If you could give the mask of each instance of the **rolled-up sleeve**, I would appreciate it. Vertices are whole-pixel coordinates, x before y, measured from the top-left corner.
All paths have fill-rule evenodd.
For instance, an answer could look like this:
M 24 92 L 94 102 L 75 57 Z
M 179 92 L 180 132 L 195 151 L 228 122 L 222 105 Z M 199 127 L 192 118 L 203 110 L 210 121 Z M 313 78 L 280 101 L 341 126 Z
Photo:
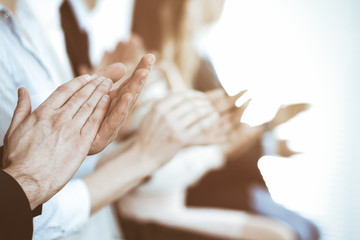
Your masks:
M 63 237 L 80 229 L 87 221 L 90 215 L 90 196 L 86 184 L 80 179 L 73 179 L 59 192 L 56 195 L 43 205 L 42 215 L 34 218 L 34 231 L 33 238 L 34 240 L 47 239 L 55 239 Z

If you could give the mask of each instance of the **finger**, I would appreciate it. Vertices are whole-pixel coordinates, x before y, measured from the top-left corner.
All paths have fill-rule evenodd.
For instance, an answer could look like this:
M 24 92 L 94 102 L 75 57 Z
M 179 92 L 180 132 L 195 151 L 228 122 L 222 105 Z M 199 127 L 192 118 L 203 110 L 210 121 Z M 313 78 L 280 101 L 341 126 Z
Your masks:
M 132 95 L 130 94 L 124 94 L 117 103 L 113 110 L 108 114 L 101 125 L 97 135 L 95 141 L 104 143 L 104 147 L 109 143 L 115 138 L 116 138 L 117 134 L 125 119 L 128 114 L 129 108 L 130 103 L 132 99 Z
M 130 79 L 129 86 L 128 84 L 126 93 L 127 92 L 133 95 L 133 100 L 131 106 L 130 104 L 130 108 L 133 106 L 137 99 L 141 91 L 145 81 L 149 74 L 149 70 L 147 69 L 138 69 Z
M 18 91 L 18 100 L 16 108 L 15 108 L 13 117 L 8 131 L 10 133 L 9 134 L 13 131 L 30 115 L 31 111 L 31 102 L 30 97 L 28 91 L 24 88 L 19 88 Z
M 152 54 L 148 54 L 144 56 L 143 56 L 133 73 L 125 82 L 120 85 L 117 90 L 112 91 L 110 95 L 111 99 L 117 98 L 117 97 L 121 96 L 126 93 L 131 93 L 133 96 L 134 102 L 130 105 L 133 105 L 135 102 L 149 73 L 152 67 L 156 60 L 156 59 Z M 113 103 L 109 106 L 111 111 L 115 105 Z
M 90 141 L 93 141 L 105 116 L 106 113 L 109 105 L 109 96 L 104 94 L 96 106 L 95 110 L 87 120 L 84 125 L 80 132 L 83 137 Z
M 101 76 L 96 78 L 86 85 L 72 96 L 67 103 L 65 103 L 61 110 L 65 112 L 66 115 L 71 117 L 72 119 L 74 116 L 85 102 L 87 102 L 90 97 L 94 92 L 100 84 L 102 84 L 107 85 L 104 87 L 111 87 L 111 80 L 105 78 Z
M 248 99 L 242 106 L 238 107 L 233 111 L 234 113 L 232 114 L 232 118 L 233 122 L 240 122 L 242 117 L 244 113 L 248 107 L 252 99 Z
M 122 78 L 126 74 L 127 70 L 124 64 L 120 63 L 115 63 L 103 68 L 103 69 L 98 70 L 96 74 L 100 76 L 103 76 L 110 79 L 114 82 L 116 82 Z
M 231 96 L 229 97 L 229 101 L 233 104 L 235 104 L 238 99 L 246 93 L 249 91 L 247 90 L 243 90 L 233 96 Z
M 73 120 L 78 124 L 82 127 L 93 112 L 99 101 L 105 94 L 108 94 L 112 86 L 112 81 L 109 79 L 104 79 L 104 80 L 97 88 L 90 97 L 87 102 L 84 103 L 76 114 L 74 115 Z
M 205 107 L 203 108 L 197 109 L 195 112 L 194 109 L 187 113 L 179 122 L 179 127 L 182 129 L 186 129 L 190 128 L 198 122 L 202 120 L 204 118 L 206 118 L 211 115 L 217 116 L 217 119 L 219 116 L 216 111 L 214 111 L 212 107 Z
M 138 95 L 142 88 L 144 82 L 149 73 L 148 70 L 142 69 L 138 69 L 135 73 L 131 78 L 129 78 L 131 82 L 132 83 L 125 87 L 121 86 L 120 85 L 117 95 L 110 95 L 112 99 L 121 99 L 121 97 L 125 94 L 130 94 L 132 97 L 132 102 L 129 106 L 130 109 L 134 104 Z M 117 104 L 117 101 L 112 100 L 110 107 L 110 111 L 112 111 Z
M 224 98 L 226 95 L 226 93 L 224 89 L 222 88 L 216 88 L 216 89 L 206 92 L 206 95 L 212 103 L 216 103 L 219 99 Z
M 107 118 L 107 121 L 111 127 L 116 127 L 121 124 L 127 115 L 130 109 L 129 108 L 130 104 L 133 99 L 133 95 L 128 93 L 127 93 L 120 97 L 119 96 L 119 101 L 116 101 L 116 104 L 114 108 L 110 113 Z
M 118 90 L 118 94 L 121 94 L 123 90 L 124 91 L 128 91 L 127 87 L 130 89 L 134 89 L 132 88 L 138 89 L 138 86 L 135 82 L 133 87 L 132 84 L 134 75 L 138 72 L 138 70 L 142 69 L 150 71 L 152 67 L 156 60 L 155 56 L 151 54 L 146 54 L 148 55 L 143 56 L 133 72 L 133 73 L 129 79 L 128 79 L 120 86 Z
M 50 107 L 54 109 L 57 109 L 64 105 L 69 99 L 76 92 L 92 80 L 95 78 L 89 75 L 82 75 L 58 87 L 41 106 L 46 107 Z
M 224 93 L 222 97 L 218 97 L 214 102 L 214 106 L 217 111 L 221 113 L 228 111 L 236 107 L 235 102 L 243 95 L 248 91 L 246 90 L 244 90 L 239 93 L 233 96 L 227 96 L 225 92 Z
M 173 116 L 175 118 L 181 118 L 185 117 L 188 113 L 192 113 L 194 109 L 201 109 L 206 108 L 214 110 L 211 104 L 208 100 L 201 97 L 197 97 L 195 96 L 193 97 L 185 98 L 181 103 L 181 104 L 176 105 L 171 109 L 170 110 L 166 109 L 164 110 Z
M 283 108 L 288 109 L 289 109 L 291 113 L 291 115 L 295 116 L 296 115 L 304 111 L 309 109 L 310 105 L 305 103 L 301 103 L 297 104 L 292 104 L 285 107 Z
M 184 102 L 189 101 L 194 101 L 197 99 L 205 99 L 205 95 L 202 93 L 194 91 L 184 91 L 186 92 L 182 92 L 168 95 L 165 99 L 162 99 L 158 101 L 157 106 L 160 110 L 161 109 L 166 112 L 169 111 L 176 111 L 178 107 L 182 105 Z
M 142 57 L 142 58 L 138 64 L 135 70 L 135 71 L 139 69 L 146 69 L 150 71 L 152 67 L 156 60 L 156 57 L 152 54 L 146 54 L 146 55 Z
M 249 105 L 251 101 L 251 99 L 248 100 L 248 101 L 244 103 L 241 107 L 237 107 L 235 110 L 226 112 L 227 113 L 223 113 L 219 119 L 219 128 L 223 130 L 220 131 L 229 131 L 237 127 L 241 124 L 241 119 L 243 114 Z

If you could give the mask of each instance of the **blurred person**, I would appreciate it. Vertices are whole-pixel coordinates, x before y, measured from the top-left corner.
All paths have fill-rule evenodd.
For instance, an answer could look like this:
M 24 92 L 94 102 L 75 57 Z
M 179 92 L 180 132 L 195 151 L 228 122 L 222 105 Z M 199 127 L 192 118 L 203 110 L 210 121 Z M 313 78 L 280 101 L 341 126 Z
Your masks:
M 208 169 L 221 164 L 221 157 L 219 157 L 219 152 L 216 147 L 212 147 L 200 149 L 202 147 L 198 147 L 183 152 L 198 152 L 206 156 L 207 161 L 199 162 L 195 168 L 188 175 L 184 174 L 184 166 L 189 165 L 191 160 L 191 155 L 185 153 L 179 154 L 183 157 L 176 157 L 169 166 L 165 167 L 166 170 L 161 170 L 159 174 L 158 171 L 152 178 L 161 177 L 165 174 L 169 174 L 169 170 L 176 174 L 170 179 L 168 186 L 174 186 L 175 191 L 179 190 L 178 185 L 185 185 L 197 178 Z M 141 101 L 136 108 L 137 110 L 128 122 L 128 132 L 122 135 L 127 136 L 136 131 L 140 122 L 144 115 L 152 109 L 151 105 L 149 101 L 153 102 L 159 99 L 166 97 L 169 93 L 168 88 L 168 82 L 164 80 L 164 74 L 156 65 L 147 84 L 145 93 L 141 97 Z M 76 13 L 72 12 L 77 10 L 65 1 L 61 8 L 63 23 L 63 28 L 66 36 L 68 36 L 67 44 L 67 48 L 73 69 L 79 69 L 81 65 L 78 61 L 81 57 L 75 58 L 71 56 L 82 56 L 82 51 L 80 47 L 87 44 L 83 29 L 76 25 L 80 23 L 74 22 L 70 23 L 70 19 L 65 20 L 64 16 L 68 16 L 74 20 Z M 203 137 L 207 143 L 216 143 L 221 139 L 220 135 L 223 134 L 232 129 L 231 125 L 237 126 L 243 109 L 241 108 L 230 112 L 236 113 L 232 116 L 227 114 L 222 118 L 220 131 L 212 131 L 211 138 L 206 133 Z M 131 39 L 129 43 L 119 43 L 114 51 L 105 56 L 109 60 L 121 58 L 123 56 L 130 56 L 130 61 L 137 58 L 135 52 L 141 52 L 141 48 L 132 46 L 137 45 L 136 40 Z M 265 231 L 268 227 L 264 225 L 281 228 L 281 224 L 274 222 L 269 224 L 269 220 L 253 218 L 263 222 L 262 226 L 265 233 L 270 231 Z M 287 236 L 291 235 L 290 231 L 283 230 L 280 234 Z M 86 232 L 75 237 L 86 238 Z M 91 71 L 91 66 L 85 63 L 87 69 Z M 173 128 L 178 128 L 176 122 L 173 122 Z M 78 36 L 78 39 L 72 39 L 74 35 Z M 186 109 L 187 102 L 181 109 Z M 155 68 L 158 74 L 154 76 Z M 154 90 L 156 93 L 156 99 L 154 99 Z M 189 155 L 185 160 L 183 159 L 185 155 Z M 180 161 L 188 162 L 183 165 Z M 77 34 L 70 34 L 76 30 Z M 150 235 L 147 237 L 152 238 L 155 236 Z M 207 158 L 212 155 L 216 157 Z M 179 171 L 174 169 L 180 167 Z M 92 227 L 99 227 L 99 224 Z M 184 133 L 179 132 L 179 134 L 184 135 Z M 172 119 L 171 115 L 167 118 Z M 127 55 L 125 52 L 131 52 Z M 202 144 L 199 140 L 197 143 Z M 136 137 L 136 132 L 133 137 Z M 129 50 L 129 48 L 134 51 Z
M 132 219 L 134 215 L 143 220 L 166 222 L 161 216 L 155 215 L 168 214 L 172 216 L 172 220 L 168 220 L 165 225 L 170 225 L 174 222 L 174 226 L 183 227 L 181 220 L 175 221 L 176 218 L 182 218 L 190 224 L 191 217 L 187 218 L 179 212 L 171 212 L 170 208 L 159 213 L 165 202 L 174 201 L 186 201 L 189 207 L 217 207 L 235 210 L 242 210 L 280 220 L 290 225 L 299 239 L 319 239 L 319 232 L 316 226 L 308 220 L 274 202 L 269 192 L 257 166 L 258 159 L 264 154 L 263 143 L 265 143 L 265 151 L 286 156 L 294 154 L 287 146 L 285 140 L 273 143 L 272 130 L 282 123 L 286 122 L 307 108 L 307 104 L 295 104 L 280 108 L 272 121 L 253 128 L 243 125 L 242 131 L 235 132 L 224 151 L 224 158 L 228 159 L 224 167 L 208 174 L 195 186 L 191 188 L 186 198 L 182 195 L 176 197 L 175 189 L 169 190 L 168 196 L 161 188 L 169 178 L 164 172 L 162 178 L 155 175 L 150 183 L 141 187 L 137 191 L 125 197 L 119 205 L 125 219 Z M 215 106 L 220 102 L 225 102 L 225 109 L 218 108 L 219 112 L 226 112 L 234 106 L 236 99 L 229 98 L 222 89 L 214 89 L 220 87 L 220 83 L 212 66 L 206 57 L 200 55 L 194 45 L 194 38 L 197 33 L 206 26 L 219 18 L 224 1 L 206 1 L 198 0 L 178 1 L 156 0 L 151 1 L 137 0 L 135 4 L 133 30 L 137 34 L 143 39 L 146 49 L 157 53 L 160 66 L 167 78 L 167 83 L 174 92 L 182 89 L 193 88 L 203 91 L 215 90 L 206 93 Z M 149 216 L 136 215 L 139 207 L 142 213 L 147 209 L 139 206 L 147 204 L 155 210 L 149 212 Z M 178 176 L 192 175 L 188 172 L 181 174 L 178 166 L 172 173 L 172 177 L 177 172 Z M 209 222 L 204 213 L 203 222 Z M 135 228 L 133 223 L 126 226 L 133 226 L 135 231 L 141 228 Z M 151 199 L 159 200 L 162 205 L 160 205 Z M 124 236 L 132 236 L 131 230 Z M 269 149 L 266 145 L 276 146 Z M 199 225 L 197 230 L 204 230 Z M 174 184 L 172 188 L 180 188 Z M 192 228 L 196 230 L 194 222 Z M 129 208 L 134 209 L 133 213 Z M 207 168 L 204 173 L 211 168 Z M 196 177 L 192 182 L 196 182 Z M 188 181 L 188 186 L 192 181 Z
M 183 147 L 184 143 L 189 144 L 202 131 L 212 124 L 217 115 L 205 97 L 196 93 L 187 92 L 177 95 L 172 95 L 162 100 L 154 105 L 155 113 L 148 115 L 139 131 L 136 142 L 130 142 L 124 149 L 119 149 L 115 157 L 110 161 L 101 164 L 95 172 L 83 178 L 85 180 L 75 179 L 71 180 L 60 192 L 44 204 L 42 215 L 34 219 L 34 239 L 55 239 L 80 229 L 89 216 L 104 206 L 110 203 L 138 184 L 144 178 L 171 158 L 172 152 L 176 152 Z M 3 7 L 3 15 L 6 20 L 3 22 L 2 55 L 11 56 L 11 64 L 17 68 L 13 69 L 4 62 L 0 62 L 0 66 L 3 70 L 7 85 L 6 89 L 0 89 L 3 94 L 9 97 L 0 111 L 8 114 L 5 109 L 14 102 L 12 93 L 16 85 L 23 85 L 31 87 L 30 95 L 36 98 L 32 103 L 35 109 L 40 99 L 46 94 L 45 90 L 57 87 L 42 61 L 35 53 L 37 47 L 43 47 L 33 35 L 36 29 L 21 30 L 10 12 Z M 120 114 L 123 105 L 113 106 L 123 99 L 122 103 L 131 101 L 128 107 L 132 106 L 143 82 L 155 60 L 153 56 L 149 55 L 142 59 L 132 75 L 125 82 L 121 81 L 121 87 L 110 92 L 110 109 L 114 109 L 115 113 Z M 96 138 L 94 149 L 90 150 L 91 155 L 101 150 L 104 144 L 108 144 L 117 136 L 118 126 L 122 124 L 122 115 L 103 121 L 112 126 L 115 119 L 116 131 L 106 131 L 105 133 L 110 136 L 110 140 Z M 116 81 L 124 75 L 124 66 L 116 63 L 101 71 L 102 75 L 110 77 Z M 164 116 L 172 113 L 174 108 L 178 112 L 178 102 L 182 103 L 182 111 L 186 116 L 191 112 L 198 112 L 198 114 L 182 119 L 183 116 L 174 115 L 170 120 Z M 38 75 L 37 81 L 31 82 L 30 74 Z M 155 125 L 164 127 L 162 131 L 153 131 Z M 169 147 L 172 142 L 172 148 L 162 149 L 166 141 Z M 130 98 L 127 92 L 132 93 Z M 180 134 L 176 131 L 182 129 Z M 196 141 L 202 143 L 203 139 Z M 12 9 L 14 11 L 15 4 Z
M 193 149 L 181 152 L 189 152 L 192 154 L 186 153 L 180 153 L 168 164 L 154 175 L 149 183 L 141 187 L 137 194 L 140 195 L 148 188 L 152 189 L 162 188 L 161 191 L 166 192 L 166 188 L 172 187 L 174 191 L 170 191 L 170 197 L 174 195 L 175 199 L 180 199 L 180 207 L 181 205 L 181 199 L 183 196 L 183 186 L 187 186 L 197 180 L 203 174 L 210 169 L 222 164 L 222 158 L 215 148 L 208 147 L 208 149 L 203 149 L 199 150 Z M 141 119 L 149 109 L 152 109 L 149 103 L 150 100 L 154 101 L 154 94 L 156 91 L 156 99 L 164 97 L 168 94 L 170 86 L 174 92 L 189 88 L 183 82 L 182 78 L 179 73 L 175 64 L 170 64 L 174 61 L 167 61 L 170 59 L 166 59 L 160 63 L 159 75 L 162 77 L 157 76 L 151 78 L 147 85 L 135 112 L 129 121 L 128 132 L 123 134 L 125 136 L 132 132 L 136 131 L 138 124 L 133 124 L 141 122 Z M 280 224 L 275 221 L 271 222 L 265 218 L 257 217 L 251 217 L 247 216 L 246 221 L 248 224 L 247 237 L 252 236 L 274 238 L 292 238 L 292 233 Z M 214 94 L 209 94 L 208 96 L 209 100 L 213 100 L 215 103 L 221 100 L 224 104 L 220 104 L 218 111 L 222 111 L 226 117 L 222 118 L 228 121 L 231 119 L 233 122 L 225 124 L 222 121 L 222 131 L 213 131 L 213 134 L 207 135 L 207 140 L 217 138 L 219 133 L 226 133 L 226 127 L 228 132 L 233 129 L 232 125 L 237 126 L 241 116 L 243 109 L 238 110 L 234 110 L 232 101 L 237 99 L 236 97 L 230 100 L 226 98 L 222 91 L 218 91 Z M 74 34 L 70 34 L 71 30 L 63 25 L 65 36 L 67 31 L 69 39 L 67 43 L 68 52 L 74 69 L 85 68 L 70 56 L 75 55 L 82 56 L 81 51 L 77 53 L 70 53 L 70 48 L 72 51 L 77 50 L 82 38 L 82 42 L 86 45 L 87 40 L 80 36 L 84 36 L 84 31 L 78 27 L 77 32 L 81 31 L 78 36 L 78 41 L 80 42 L 74 44 L 75 40 L 70 40 Z M 191 156 L 195 152 L 202 152 L 207 160 L 199 164 L 189 172 L 190 168 L 185 175 L 184 173 L 184 166 L 190 167 Z M 149 202 L 140 202 L 137 200 L 146 198 L 146 193 L 134 200 L 133 195 L 127 196 L 122 202 L 135 206 L 144 204 L 146 206 Z M 126 51 L 127 46 L 122 43 L 119 43 L 114 52 L 111 53 L 114 60 L 121 55 L 126 55 L 121 51 Z M 194 218 L 189 213 L 187 217 L 189 217 L 189 224 L 195 225 L 195 231 L 198 225 L 194 224 Z M 232 223 L 229 229 L 238 228 L 240 222 L 236 221 L 236 225 Z M 168 210 L 166 205 L 162 205 L 156 204 L 162 209 L 165 214 L 167 209 Z M 163 177 L 170 174 L 171 172 L 173 176 L 177 176 L 177 179 L 171 178 L 165 178 Z M 277 228 L 277 231 L 272 231 L 264 225 L 272 226 L 272 228 Z M 255 221 L 259 229 L 250 230 L 253 226 Z M 263 127 L 259 127 L 256 131 L 249 131 L 254 135 Z M 149 194 L 157 199 L 157 195 L 148 190 Z M 91 71 L 91 65 L 85 63 L 87 69 Z M 219 233 L 219 228 L 213 227 L 215 233 Z M 63 3 L 62 10 L 66 9 L 68 7 Z M 260 229 L 262 229 L 262 235 L 256 232 Z M 155 236 L 149 234 L 148 238 L 154 238 Z M 165 196 L 162 201 L 166 200 L 166 196 L 163 194 L 159 196 Z M 154 208 L 153 213 L 160 209 Z M 124 208 L 126 209 L 129 205 L 125 204 Z M 235 235 L 239 236 L 237 231 L 235 230 Z M 137 56 L 134 54 L 135 48 L 131 55 Z M 186 218 L 187 213 L 182 216 Z M 209 231 L 210 226 L 205 230 Z M 242 145 L 246 144 L 242 140 Z M 243 145 L 240 149 L 245 149 Z M 194 210 L 193 214 L 198 214 Z M 154 206 L 152 205 L 151 207 L 147 206 L 148 209 Z M 202 216 L 201 212 L 198 217 Z M 126 127 L 122 129 L 126 131 Z M 211 155 L 215 155 L 212 157 L 208 157 Z M 175 217 L 179 218 L 179 214 Z M 225 233 L 221 229 L 220 232 Z M 146 218 L 146 213 L 143 214 Z M 236 117 L 229 117 L 233 115 Z M 163 184 L 167 182 L 166 186 Z
M 172 87 L 177 90 L 182 89 L 186 89 L 186 87 L 182 86 L 181 87 L 181 82 L 179 83 L 180 82 L 175 80 L 178 78 L 174 77 L 177 74 L 170 73 L 169 75 L 169 72 L 176 72 L 176 67 L 177 69 L 176 65 L 175 67 L 168 64 L 171 61 L 163 61 L 163 64 L 167 67 L 163 67 L 164 73 L 162 74 L 167 75 L 167 82 L 161 81 L 156 81 L 155 79 L 155 84 L 152 80 L 151 83 L 152 87 L 149 87 L 153 89 L 158 89 L 158 90 L 156 90 L 159 94 L 159 88 L 163 90 L 169 87 L 169 85 L 172 86 L 177 83 L 178 83 L 177 87 Z M 223 95 L 222 92 L 220 92 L 216 94 L 215 95 L 219 97 L 219 96 Z M 208 170 L 203 170 L 207 168 L 209 169 L 210 168 L 206 167 L 200 171 L 206 172 Z M 229 108 L 223 111 L 226 112 L 226 110 L 232 109 L 231 108 L 231 107 L 226 107 L 224 108 Z M 201 175 L 201 173 L 197 172 L 199 173 L 195 173 L 197 176 Z M 165 93 L 160 94 L 165 97 L 166 93 Z M 167 70 L 171 69 L 175 70 L 175 71 L 169 71 Z M 193 180 L 192 180 L 193 182 L 195 178 L 196 179 L 197 178 L 193 176 Z M 287 233 L 287 236 L 292 235 L 289 233 Z M 153 87 L 154 85 L 158 86 L 157 88 Z M 263 228 L 264 232 L 266 233 L 265 228 Z M 134 119 L 139 119 L 136 116 Z M 160 175 L 161 177 L 161 174 L 157 174 L 158 176 Z M 216 101 L 218 99 L 215 99 L 215 103 Z M 149 107 L 145 107 L 148 109 L 149 109 Z M 147 91 L 147 92 L 151 92 L 152 90 L 151 91 Z M 216 136 L 216 134 L 212 135 L 215 136 Z M 211 164 L 213 164 L 212 168 L 214 165 L 214 163 Z M 178 175 L 181 175 L 179 172 Z M 280 228 L 282 227 L 277 226 Z M 170 84 L 168 83 L 171 82 Z M 210 93 L 209 96 L 211 95 Z M 276 225 L 275 222 L 274 224 Z M 122 48 L 121 50 L 123 50 Z M 218 94 L 220 93 L 220 95 Z M 145 93 L 144 95 L 146 95 Z M 157 97 L 159 97 L 158 95 Z M 146 102 L 145 100 L 144 102 Z M 139 105 L 141 105 L 140 103 Z M 138 121 L 140 120 L 136 120 Z M 130 122 L 132 122 L 131 120 Z M 188 179 L 187 181 L 189 181 Z M 284 232 L 286 232 L 285 230 Z M 149 237 L 151 237 L 150 235 Z M 70 36 L 71 38 L 71 35 Z M 170 76 L 172 77 L 169 77 Z M 151 93 L 150 94 L 151 96 Z M 233 106 L 233 103 L 232 104 Z M 239 115 L 238 116 L 239 118 Z M 194 175 L 194 172 L 193 174 Z M 184 179 L 183 180 L 184 182 Z M 261 221 L 261 218 L 260 219 Z M 259 222 L 259 219 L 258 220 Z

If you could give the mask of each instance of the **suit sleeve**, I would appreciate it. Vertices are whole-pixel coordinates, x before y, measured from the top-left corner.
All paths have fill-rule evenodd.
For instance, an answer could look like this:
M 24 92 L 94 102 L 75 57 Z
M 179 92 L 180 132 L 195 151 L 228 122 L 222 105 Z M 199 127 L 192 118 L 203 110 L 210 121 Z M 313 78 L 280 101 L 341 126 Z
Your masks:
M 8 240 L 17 239 L 32 239 L 33 225 L 32 218 L 32 214 L 29 202 L 25 193 L 17 181 L 4 171 L 0 170 L 0 226 L 0 239 L 10 239 Z

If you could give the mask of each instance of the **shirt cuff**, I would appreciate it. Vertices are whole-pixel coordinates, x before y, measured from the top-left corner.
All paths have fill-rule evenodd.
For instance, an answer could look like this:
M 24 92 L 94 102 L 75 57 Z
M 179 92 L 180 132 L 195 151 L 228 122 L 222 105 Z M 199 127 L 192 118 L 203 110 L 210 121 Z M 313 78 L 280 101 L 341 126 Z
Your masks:
M 80 178 L 75 180 L 72 180 L 59 192 L 56 195 L 43 205 L 42 215 L 34 218 L 34 230 L 33 239 L 56 239 L 70 234 L 81 228 L 87 221 L 90 215 L 90 196 L 86 185 Z
M 272 156 L 276 156 L 278 152 L 277 141 L 274 131 L 269 131 L 265 132 L 262 139 L 262 143 L 264 155 Z

